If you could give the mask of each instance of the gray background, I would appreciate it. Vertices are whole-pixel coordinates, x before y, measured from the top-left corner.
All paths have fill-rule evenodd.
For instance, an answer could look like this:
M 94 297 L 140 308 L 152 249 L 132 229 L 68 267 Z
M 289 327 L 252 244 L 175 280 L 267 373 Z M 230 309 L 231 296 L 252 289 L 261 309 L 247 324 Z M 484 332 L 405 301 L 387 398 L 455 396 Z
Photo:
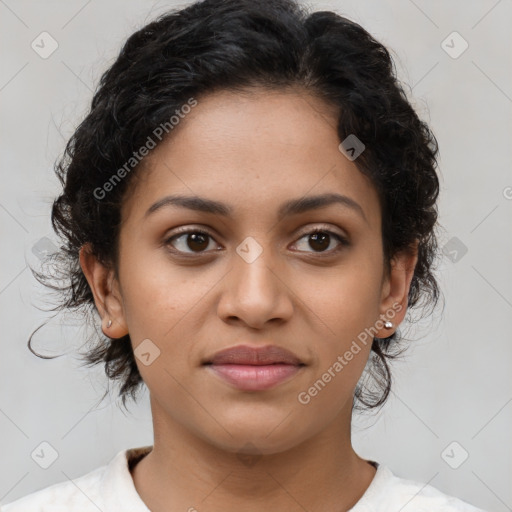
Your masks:
M 510 1 L 339 0 L 308 3 L 315 8 L 334 9 L 361 24 L 392 51 L 401 77 L 412 89 L 413 102 L 421 117 L 431 123 L 440 145 L 442 245 L 448 244 L 438 274 L 446 301 L 445 312 L 414 327 L 407 333 L 414 339 L 404 361 L 394 365 L 395 387 L 388 403 L 378 415 L 355 420 L 353 439 L 358 454 L 386 464 L 399 476 L 422 481 L 488 510 L 501 511 L 512 510 L 510 426 L 512 422 L 511 350 L 510 321 L 512 311 L 511 218 L 512 208 L 511 135 L 512 88 L 510 23 L 512 8 Z M 26 341 L 30 333 L 51 315 L 37 309 L 51 307 L 51 297 L 33 278 L 27 265 L 38 265 L 33 249 L 44 236 L 56 242 L 49 220 L 50 205 L 59 190 L 52 168 L 68 137 L 87 110 L 95 84 L 130 33 L 177 3 L 133 1 L 28 1 L 0 0 L 1 75 L 0 80 L 1 135 L 0 252 L 1 383 L 0 392 L 0 502 L 8 502 L 47 485 L 79 476 L 107 462 L 121 449 L 153 443 L 147 391 L 128 415 L 119 409 L 113 394 L 96 407 L 105 385 L 102 368 L 80 368 L 76 352 L 85 333 L 68 319 L 57 317 L 35 335 L 34 346 L 45 354 L 69 354 L 54 360 L 38 359 L 27 350 Z M 47 469 L 40 468 L 30 455 L 45 440 L 58 451 L 58 459 Z M 45 30 L 58 42 L 58 50 L 43 60 L 30 45 Z M 468 49 L 455 59 L 444 50 L 441 43 L 455 30 L 469 43 Z M 460 39 L 448 39 L 452 54 L 462 48 Z M 449 466 L 460 464 L 466 452 L 470 455 L 456 470 Z

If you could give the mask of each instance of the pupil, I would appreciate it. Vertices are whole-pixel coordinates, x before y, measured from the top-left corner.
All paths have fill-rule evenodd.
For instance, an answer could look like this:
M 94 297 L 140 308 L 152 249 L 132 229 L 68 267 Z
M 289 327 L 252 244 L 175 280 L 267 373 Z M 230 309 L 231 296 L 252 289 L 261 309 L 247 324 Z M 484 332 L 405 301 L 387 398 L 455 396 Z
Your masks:
M 329 245 L 329 241 L 330 235 L 325 233 L 315 233 L 311 235 L 310 236 L 310 244 L 313 249 L 315 249 L 314 244 L 319 244 L 319 247 L 316 247 L 321 250 L 325 250 Z
M 193 233 L 188 235 L 187 240 L 187 246 L 192 250 L 200 249 L 199 250 L 205 249 L 208 245 L 208 237 L 200 233 Z M 329 245 L 330 235 L 325 233 L 315 233 L 310 236 L 310 245 L 313 249 L 321 251 L 325 250 Z
M 199 249 L 205 249 L 208 245 L 208 241 L 207 237 L 203 234 L 199 233 L 193 233 L 188 235 L 187 239 L 187 243 L 188 247 L 192 250 Z M 194 244 L 199 244 L 197 245 L 194 248 Z

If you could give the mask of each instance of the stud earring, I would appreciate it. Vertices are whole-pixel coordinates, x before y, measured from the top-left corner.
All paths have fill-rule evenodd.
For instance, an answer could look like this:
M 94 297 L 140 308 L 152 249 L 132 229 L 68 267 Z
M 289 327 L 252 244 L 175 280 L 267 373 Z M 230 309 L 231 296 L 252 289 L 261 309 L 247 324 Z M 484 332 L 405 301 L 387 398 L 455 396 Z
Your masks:
M 387 321 L 384 323 L 384 327 L 388 329 L 391 329 L 393 327 L 393 323 L 389 321 Z
M 112 324 L 112 320 L 111 322 L 110 318 L 107 324 L 107 328 L 110 328 Z

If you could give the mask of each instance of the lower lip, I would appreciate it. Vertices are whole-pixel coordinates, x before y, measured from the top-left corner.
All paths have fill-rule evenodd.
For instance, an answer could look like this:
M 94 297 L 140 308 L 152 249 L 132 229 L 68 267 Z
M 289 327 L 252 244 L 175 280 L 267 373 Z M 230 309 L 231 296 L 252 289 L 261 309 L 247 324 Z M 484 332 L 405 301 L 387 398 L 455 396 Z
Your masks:
M 287 364 L 258 365 L 245 365 L 229 364 L 215 365 L 211 364 L 207 366 L 219 376 L 229 383 L 241 390 L 248 391 L 258 391 L 271 388 L 287 380 L 298 373 L 303 366 L 299 366 Z

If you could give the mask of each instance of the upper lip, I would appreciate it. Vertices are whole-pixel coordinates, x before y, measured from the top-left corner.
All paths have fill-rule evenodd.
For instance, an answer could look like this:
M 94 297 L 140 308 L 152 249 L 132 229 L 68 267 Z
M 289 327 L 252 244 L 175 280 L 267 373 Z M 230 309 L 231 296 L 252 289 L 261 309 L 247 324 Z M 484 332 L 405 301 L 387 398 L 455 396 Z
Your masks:
M 304 364 L 297 356 L 288 350 L 275 345 L 269 345 L 261 347 L 252 347 L 248 345 L 238 345 L 220 351 L 216 353 L 210 358 L 206 360 L 203 364 L 229 364 L 252 365 L 265 365 L 282 363 L 283 364 L 300 365 Z

